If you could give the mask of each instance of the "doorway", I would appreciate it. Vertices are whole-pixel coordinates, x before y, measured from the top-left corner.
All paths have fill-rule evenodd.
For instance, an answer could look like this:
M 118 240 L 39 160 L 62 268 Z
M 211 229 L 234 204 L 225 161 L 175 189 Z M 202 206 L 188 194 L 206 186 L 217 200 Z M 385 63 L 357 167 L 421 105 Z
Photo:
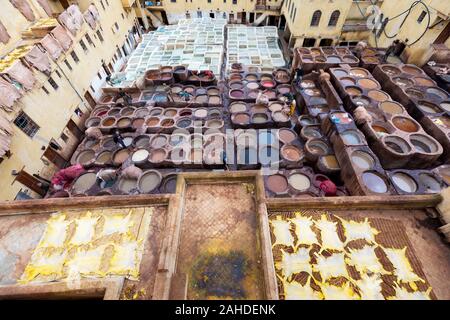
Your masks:
M 15 181 L 17 181 L 38 194 L 43 197 L 45 196 L 46 192 L 46 190 L 41 187 L 41 181 L 35 177 L 23 170 L 21 170 L 16 177 Z
M 279 30 L 285 30 L 286 26 L 286 19 L 284 15 L 283 14 L 280 18 L 279 25 Z
M 46 159 L 52 163 L 57 167 L 60 169 L 66 167 L 68 161 L 62 157 L 59 153 L 50 146 L 49 145 L 43 155 Z
M 450 36 L 450 22 L 449 22 L 439 35 L 434 42 L 434 44 L 441 44 L 445 43 Z
M 96 102 L 94 98 L 92 96 L 89 91 L 86 91 L 84 95 L 84 97 L 92 109 L 93 108 L 96 106 Z

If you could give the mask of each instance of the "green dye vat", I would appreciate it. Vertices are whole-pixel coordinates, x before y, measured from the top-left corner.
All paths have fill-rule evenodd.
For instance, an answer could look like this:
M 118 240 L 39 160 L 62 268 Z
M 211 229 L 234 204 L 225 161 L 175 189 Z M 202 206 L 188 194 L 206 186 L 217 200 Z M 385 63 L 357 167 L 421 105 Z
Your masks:
M 242 251 L 232 251 L 213 253 L 205 253 L 199 256 L 192 269 L 192 273 L 190 279 L 192 288 L 196 291 L 199 296 L 208 297 L 214 296 L 221 298 L 245 299 L 247 294 L 244 288 L 244 280 L 249 274 L 251 268 L 249 260 Z

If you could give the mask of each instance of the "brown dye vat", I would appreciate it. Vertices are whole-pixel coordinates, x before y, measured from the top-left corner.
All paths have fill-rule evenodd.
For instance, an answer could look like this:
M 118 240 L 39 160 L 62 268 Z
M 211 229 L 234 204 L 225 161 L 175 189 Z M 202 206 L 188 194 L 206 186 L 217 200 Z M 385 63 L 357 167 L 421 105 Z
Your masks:
M 386 93 L 380 90 L 372 90 L 367 93 L 368 97 L 369 97 L 375 101 L 379 102 L 383 102 L 389 100 L 390 98 L 390 96 Z
M 443 90 L 439 88 L 435 87 L 431 87 L 426 90 L 426 92 L 429 94 L 434 95 L 440 98 L 441 99 L 448 99 L 449 97 L 449 95 Z
M 254 113 L 259 113 L 257 112 L 261 113 L 269 111 L 268 110 L 268 108 L 266 106 L 262 105 L 255 105 L 251 108 L 251 112 Z
M 335 155 L 327 155 L 322 158 L 325 165 L 326 166 L 331 169 L 340 169 L 340 166 Z
M 160 122 L 160 118 L 154 117 L 150 117 L 152 118 L 147 119 L 146 124 L 149 127 L 154 127 L 158 126 Z
M 148 146 L 150 141 L 150 137 L 148 136 L 141 136 L 134 139 L 134 145 L 138 148 L 144 148 Z
M 164 111 L 163 115 L 167 117 L 172 117 L 176 116 L 178 112 L 177 111 L 176 109 L 168 109 Z
M 167 158 L 168 153 L 167 152 L 166 150 L 161 148 L 162 149 L 156 149 L 152 151 L 151 152 L 150 157 L 150 161 L 153 163 L 159 163 L 164 162 Z
M 141 193 L 150 193 L 157 189 L 160 185 L 162 180 L 162 177 L 160 173 L 156 171 L 152 170 L 148 171 L 146 171 L 139 179 L 138 183 L 138 187 Z
M 121 128 L 125 128 L 130 126 L 132 121 L 130 118 L 122 118 L 117 121 L 117 127 Z
M 309 80 L 305 80 L 301 82 L 300 86 L 305 89 L 309 89 L 317 87 L 316 86 L 314 82 L 314 81 Z
M 208 103 L 211 104 L 220 104 L 221 102 L 221 97 L 219 96 L 209 96 L 209 98 Z
M 92 117 L 94 118 L 90 118 L 85 122 L 85 126 L 86 128 L 95 127 L 99 126 L 101 122 L 101 118 L 99 117 Z
M 354 77 L 364 78 L 365 77 L 369 76 L 369 72 L 367 70 L 359 68 L 354 68 L 350 70 L 349 74 Z
M 208 110 L 206 109 L 200 108 L 202 109 L 199 109 L 195 110 L 194 115 L 195 117 L 200 118 L 206 118 L 208 115 Z
M 414 77 L 414 81 L 417 85 L 422 86 L 428 87 L 432 87 L 436 85 L 433 81 L 427 78 L 420 77 L 416 77 L 415 79 Z
M 414 98 L 418 99 L 422 99 L 424 98 L 424 94 L 418 90 L 409 88 L 411 89 L 409 89 L 405 90 L 406 94 L 411 97 Z
M 358 62 L 358 59 L 356 57 L 349 55 L 347 55 L 343 57 L 343 61 L 346 63 L 354 63 Z
M 163 113 L 163 109 L 159 108 L 154 108 L 150 110 L 149 115 L 154 117 L 157 116 L 161 115 Z
M 104 164 L 108 163 L 112 161 L 112 152 L 108 151 L 104 151 L 97 156 L 96 161 L 96 162 L 100 164 Z
M 244 98 L 244 91 L 240 90 L 231 90 L 230 93 L 230 97 L 236 99 L 240 99 Z
M 149 70 L 147 73 L 146 78 L 152 80 L 156 80 L 160 78 L 160 71 L 158 70 Z
M 298 138 L 297 134 L 291 130 L 289 129 L 280 129 L 278 132 L 278 137 L 280 141 L 284 144 L 289 144 L 297 140 Z
M 269 104 L 269 110 L 273 112 L 280 111 L 285 107 L 281 104 L 277 102 L 276 102 Z
M 230 76 L 230 81 L 241 81 L 242 79 L 242 75 L 239 73 L 232 73 Z
M 389 133 L 387 129 L 381 126 L 377 125 L 372 125 L 372 129 L 377 133 Z
M 166 128 L 173 127 L 175 123 L 174 120 L 170 119 L 165 119 L 161 121 L 161 126 Z
M 192 120 L 190 118 L 186 117 L 185 118 L 181 118 L 178 120 L 177 121 L 176 126 L 183 129 L 190 127 L 192 123 Z
M 247 108 L 246 104 L 239 102 L 235 102 L 231 104 L 230 105 L 230 109 L 231 113 L 245 112 L 247 109 Z
M 348 86 L 355 85 L 356 83 L 356 81 L 352 78 L 346 77 L 342 77 L 344 78 L 340 78 L 340 82 L 341 82 L 343 86 Z
M 289 121 L 290 118 L 286 114 L 281 111 L 276 111 L 272 113 L 272 117 L 275 122 L 285 122 Z
M 101 103 L 105 104 L 113 102 L 114 98 L 115 97 L 111 96 L 107 95 L 109 96 L 103 96 L 101 99 Z
M 172 79 L 173 76 L 172 73 L 167 72 L 163 72 L 163 74 L 162 72 L 160 78 L 162 81 L 166 81 Z
M 102 126 L 105 127 L 111 127 L 116 124 L 116 119 L 112 117 L 108 117 L 108 118 L 103 119 L 101 123 Z
M 314 49 L 311 49 L 311 54 L 314 55 L 320 55 L 321 53 L 320 49 L 316 48 L 312 48 Z
M 283 193 L 288 191 L 288 182 L 286 177 L 282 175 L 278 174 L 270 176 L 267 179 L 267 188 L 271 191 L 275 193 Z
M 79 194 L 84 193 L 90 189 L 94 186 L 97 180 L 97 178 L 96 173 L 89 172 L 82 175 L 76 179 L 72 187 L 72 194 Z
M 160 149 L 166 145 L 168 141 L 168 140 L 167 136 L 163 135 L 157 135 L 153 137 L 150 143 L 151 147 L 156 149 Z
M 366 187 L 371 191 L 375 193 L 385 193 L 388 191 L 388 187 L 385 181 L 379 174 L 372 172 L 365 172 L 363 175 L 363 181 Z
M 249 82 L 246 86 L 247 89 L 251 90 L 255 90 L 259 88 L 259 84 L 256 82 Z
M 361 151 L 355 151 L 351 156 L 351 160 L 354 165 L 358 168 L 362 170 L 368 170 L 372 169 L 375 165 L 375 161 L 371 155 L 365 152 Z
M 282 147 L 281 152 L 282 155 L 284 159 L 285 159 L 292 162 L 297 162 L 303 159 L 303 151 L 297 147 L 292 145 L 286 145 Z
M 266 114 L 262 113 L 254 113 L 252 117 L 252 122 L 256 124 L 266 123 L 268 120 L 268 116 Z
M 125 108 L 121 110 L 120 114 L 123 116 L 129 116 L 133 115 L 133 114 L 135 110 L 134 108 Z
M 370 79 L 361 79 L 357 81 L 357 83 L 358 85 L 365 89 L 375 89 L 380 87 L 378 83 L 374 80 Z
M 252 82 L 256 81 L 258 80 L 258 76 L 255 74 L 248 74 L 245 78 L 245 80 Z
M 195 100 L 197 104 L 198 103 L 207 103 L 208 101 L 208 96 L 206 95 L 200 95 L 198 96 L 197 96 Z
M 80 152 L 76 159 L 76 162 L 80 164 L 84 165 L 89 163 L 95 159 L 95 152 L 92 150 L 87 150 Z
M 290 76 L 288 71 L 286 70 L 279 69 L 275 71 L 275 78 L 277 81 L 282 83 L 286 83 L 290 81 Z
M 123 149 L 116 152 L 113 157 L 113 162 L 120 165 L 122 164 L 129 158 L 130 152 L 128 149 Z
M 241 125 L 245 124 L 249 124 L 250 120 L 250 116 L 248 114 L 244 113 L 236 113 L 232 118 L 232 122 L 236 124 L 241 124 Z
M 398 103 L 390 101 L 386 101 L 379 104 L 380 109 L 384 111 L 385 113 L 393 115 L 400 114 L 404 113 L 404 110 L 402 106 Z
M 323 56 L 319 56 L 314 58 L 315 62 L 319 63 L 323 63 L 327 62 L 327 59 Z
M 352 86 L 350 86 L 345 88 L 346 93 L 350 95 L 351 96 L 357 96 L 362 94 L 362 90 L 358 87 Z
M 393 117 L 392 122 L 396 128 L 400 129 L 402 131 L 412 133 L 419 131 L 419 128 L 417 124 L 412 120 L 408 118 L 398 116 L 394 118 Z
M 405 78 L 400 77 L 397 77 L 393 78 L 394 83 L 401 87 L 409 87 L 414 85 L 414 82 L 412 80 Z
M 379 59 L 376 57 L 365 57 L 361 59 L 363 60 L 363 61 L 367 63 L 379 63 Z
M 138 119 L 134 119 L 132 123 L 132 127 L 135 129 L 139 128 L 143 126 L 145 122 L 145 119 L 141 118 L 136 118 Z
M 423 111 L 424 112 L 434 114 L 442 112 L 438 106 L 432 103 L 425 101 L 419 101 L 417 105 L 418 105 L 419 109 Z
M 119 180 L 118 185 L 118 189 L 124 193 L 127 194 L 131 192 L 132 190 L 137 188 L 137 179 L 133 179 L 122 177 Z
M 270 74 L 264 74 L 262 75 L 261 76 L 261 82 L 266 81 L 273 81 L 273 76 Z
M 403 72 L 408 73 L 414 75 L 419 75 L 423 74 L 422 70 L 414 66 L 406 65 L 402 67 Z

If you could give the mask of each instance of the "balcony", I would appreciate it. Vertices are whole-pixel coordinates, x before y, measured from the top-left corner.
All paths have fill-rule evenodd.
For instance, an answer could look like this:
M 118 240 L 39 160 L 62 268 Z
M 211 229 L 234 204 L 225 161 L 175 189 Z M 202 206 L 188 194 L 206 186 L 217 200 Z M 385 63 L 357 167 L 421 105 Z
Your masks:
M 367 22 L 364 20 L 347 20 L 344 24 L 342 30 L 342 32 L 360 32 L 369 31 L 369 29 L 367 26 Z
M 154 10 L 159 11 L 164 10 L 164 7 L 162 1 L 144 1 L 145 8 L 149 10 Z

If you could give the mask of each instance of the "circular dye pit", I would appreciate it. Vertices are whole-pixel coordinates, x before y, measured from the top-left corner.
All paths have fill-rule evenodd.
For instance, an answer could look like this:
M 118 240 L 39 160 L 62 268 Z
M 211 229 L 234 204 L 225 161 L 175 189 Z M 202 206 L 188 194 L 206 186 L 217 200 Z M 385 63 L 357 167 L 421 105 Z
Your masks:
M 209 98 L 208 97 L 207 95 L 200 95 L 196 97 L 195 102 L 198 103 L 207 103 Z
M 251 90 L 255 90 L 259 88 L 259 84 L 256 82 L 249 82 L 246 86 L 247 89 Z
M 151 147 L 154 148 L 158 148 L 158 149 L 163 147 L 167 144 L 168 140 L 167 136 L 163 135 L 157 135 L 153 137 L 150 143 Z
M 402 67 L 402 70 L 404 73 L 408 73 L 414 75 L 421 75 L 423 74 L 422 70 L 414 66 L 408 65 L 406 65 Z
M 371 191 L 377 193 L 385 193 L 388 191 L 388 187 L 386 183 L 383 178 L 381 178 L 378 174 L 370 172 L 367 172 L 363 174 L 363 181 L 366 187 Z
M 154 117 L 157 116 L 161 115 L 163 113 L 163 109 L 159 108 L 152 108 L 154 109 L 150 110 L 149 115 Z
M 377 133 L 382 133 L 386 134 L 389 133 L 388 129 L 381 125 L 372 125 L 372 129 Z
M 430 87 L 432 88 L 429 88 L 425 91 L 429 94 L 435 96 L 441 99 L 448 99 L 449 95 L 443 90 L 439 88 L 435 87 Z
M 312 153 L 319 156 L 325 155 L 330 152 L 329 147 L 324 141 L 313 139 L 311 140 L 309 140 L 306 144 L 308 150 Z
M 346 145 L 357 145 L 362 143 L 362 139 L 359 134 L 355 131 L 348 130 L 341 134 L 341 137 Z
M 436 178 L 429 174 L 423 173 L 422 172 L 419 176 L 419 180 L 422 185 L 426 188 L 428 192 L 437 193 L 441 191 L 442 190 L 442 186 L 441 184 Z
M 130 193 L 132 190 L 137 188 L 137 179 L 136 179 L 121 177 L 119 180 L 118 185 L 118 189 L 122 192 L 126 194 Z
M 132 121 L 131 118 L 122 118 L 117 121 L 117 127 L 122 128 L 126 128 L 130 126 Z
M 411 148 L 409 144 L 402 138 L 394 135 L 390 135 L 392 136 L 387 136 L 384 138 L 384 142 L 387 147 L 392 151 L 399 154 L 406 154 L 410 152 Z
M 150 137 L 148 136 L 140 136 L 134 139 L 134 145 L 138 148 L 144 148 L 148 146 L 150 141 Z
M 181 118 L 177 121 L 176 126 L 183 129 L 190 127 L 192 123 L 192 120 L 190 118 L 186 117 L 187 118 Z
M 176 174 L 172 174 L 165 177 L 161 184 L 161 192 L 164 194 L 171 194 L 176 192 L 177 176 Z
M 291 92 L 291 87 L 288 85 L 279 85 L 277 89 L 279 94 L 283 94 L 283 95 Z
M 263 113 L 256 113 L 252 115 L 252 122 L 256 124 L 260 124 L 268 122 L 268 115 Z
M 315 119 L 308 116 L 300 116 L 299 118 L 299 122 L 302 127 L 309 125 L 315 124 L 316 123 Z
M 130 155 L 130 151 L 127 149 L 123 149 L 116 152 L 113 157 L 113 162 L 119 165 L 123 164 L 129 157 Z
M 99 117 L 92 117 L 94 118 L 89 118 L 85 123 L 86 128 L 95 127 L 99 126 L 101 122 L 101 118 Z
M 307 126 L 302 129 L 302 133 L 307 139 L 314 138 L 320 138 L 323 136 L 319 127 L 313 126 Z
M 333 170 L 340 169 L 340 166 L 335 155 L 328 155 L 323 157 L 322 157 L 324 165 L 328 167 L 330 169 L 335 169 Z
M 262 105 L 254 105 L 251 109 L 250 111 L 253 113 L 264 113 L 268 111 L 268 108 L 266 106 Z
M 280 129 L 278 132 L 278 137 L 280 141 L 284 144 L 289 144 L 297 140 L 298 138 L 297 134 L 293 131 L 289 129 Z
M 156 171 L 152 170 L 148 171 L 146 171 L 139 179 L 138 183 L 138 187 L 142 194 L 143 193 L 150 193 L 157 189 L 160 185 L 162 180 L 162 177 L 160 173 Z
M 142 163 L 146 161 L 148 161 L 147 160 L 149 156 L 149 151 L 148 151 L 144 149 L 140 149 L 140 150 L 135 151 L 132 156 L 132 162 L 136 164 Z
M 358 68 L 354 68 L 350 70 L 349 75 L 355 77 L 363 78 L 368 76 L 369 74 L 367 70 Z
M 361 151 L 355 151 L 351 156 L 351 160 L 353 164 L 357 167 L 362 170 L 369 170 L 373 168 L 375 164 L 375 162 L 372 156 L 365 152 Z
M 198 96 L 202 95 L 206 95 L 207 93 L 207 89 L 205 88 L 198 88 L 196 91 L 196 95 Z
M 312 97 L 316 97 L 321 96 L 321 91 L 317 89 L 305 89 L 304 92 L 307 95 Z
M 134 119 L 132 123 L 132 127 L 135 129 L 137 129 L 141 127 L 145 124 L 145 119 L 141 118 L 136 118 L 138 119 Z
M 342 77 L 344 78 L 340 78 L 340 82 L 341 82 L 343 86 L 351 86 L 356 84 L 356 81 L 352 78 L 346 77 Z
M 99 141 L 95 139 L 91 138 L 87 138 L 84 143 L 84 147 L 87 148 L 92 148 L 98 145 Z
M 236 99 L 243 99 L 245 94 L 244 95 L 244 91 L 240 90 L 231 90 L 230 93 L 230 97 Z
M 343 58 L 343 62 L 348 63 L 354 63 L 358 62 L 358 59 L 356 57 L 349 55 L 345 55 Z
M 357 96 L 362 94 L 362 90 L 358 87 L 354 86 L 349 86 L 345 88 L 346 93 L 350 95 L 351 96 Z
M 222 127 L 223 127 L 223 121 L 218 119 L 214 119 L 206 121 L 206 127 L 210 129 L 218 129 Z
M 311 181 L 308 176 L 299 173 L 297 174 L 293 174 L 289 176 L 288 181 L 289 185 L 294 189 L 301 192 L 308 190 L 311 186 Z
M 376 81 L 372 79 L 361 79 L 357 81 L 357 84 L 361 87 L 365 89 L 373 89 L 380 88 L 380 86 L 377 81 Z
M 414 179 L 410 176 L 404 173 L 396 173 L 392 176 L 392 180 L 396 187 L 403 191 L 404 192 L 408 193 L 412 193 L 416 192 L 418 188 L 416 183 Z
M 333 72 L 334 73 L 336 77 L 341 78 L 349 75 L 349 74 L 346 70 L 342 69 L 337 69 L 333 70 Z
M 183 90 L 182 86 L 178 85 L 176 85 L 171 88 L 171 92 L 174 94 L 178 94 L 179 93 Z
M 115 147 L 115 144 L 112 138 L 105 138 L 102 142 L 101 144 L 103 148 L 107 148 L 110 149 Z
M 415 80 L 414 81 L 417 85 L 427 87 L 432 87 L 436 85 L 431 79 L 421 77 L 417 77 L 413 79 Z
M 96 159 L 96 163 L 103 165 L 103 164 L 110 163 L 112 160 L 112 152 L 108 151 L 104 151 L 99 154 Z
M 161 121 L 161 126 L 167 128 L 173 127 L 175 123 L 174 120 L 170 119 L 165 119 Z
M 360 96 L 353 96 L 352 99 L 353 103 L 358 106 L 361 106 L 366 107 L 370 105 L 370 99 L 364 96 L 358 95 Z
M 220 95 L 220 90 L 218 88 L 214 87 L 210 88 L 207 89 L 207 94 L 211 96 Z
M 245 78 L 245 80 L 250 81 L 256 81 L 258 80 L 258 76 L 255 74 L 248 74 Z
M 414 135 L 410 135 L 410 141 L 412 145 L 416 148 L 417 152 L 426 153 L 435 153 L 439 151 L 439 148 L 437 142 L 433 141 L 431 137 L 418 134 Z
M 382 102 L 386 101 L 390 99 L 390 97 L 388 94 L 383 91 L 379 90 L 370 90 L 367 95 L 372 99 L 377 102 Z
M 149 159 L 151 163 L 159 163 L 163 162 L 167 159 L 167 155 L 168 155 L 166 150 L 161 148 L 162 149 L 155 149 L 151 151 Z
M 440 105 L 440 107 L 444 110 L 448 112 L 450 112 L 450 102 L 442 102 Z
M 427 101 L 419 101 L 418 104 L 419 109 L 424 112 L 427 113 L 433 114 L 440 113 L 442 112 L 438 106 L 434 104 Z
M 203 109 L 196 109 L 194 113 L 194 116 L 198 118 L 206 118 L 208 115 L 208 111 L 209 110 L 201 108 Z
M 276 102 L 269 104 L 269 110 L 273 112 L 280 111 L 282 110 L 284 106 L 281 104 Z
M 393 115 L 402 114 L 404 113 L 404 111 L 403 107 L 399 103 L 391 101 L 387 101 L 380 103 L 379 108 L 385 112 L 385 113 Z
M 124 137 L 123 141 L 126 147 L 127 147 L 131 146 L 133 142 L 133 138 L 131 137 Z
M 393 78 L 394 83 L 401 87 L 407 87 L 415 85 L 413 84 L 415 83 L 411 80 L 406 78 L 398 77 L 394 77 L 396 78 Z
M 335 56 L 331 55 L 327 57 L 327 63 L 333 63 L 331 64 L 341 63 L 342 61 L 340 57 L 339 56 Z
M 134 108 L 126 107 L 128 108 L 123 108 L 121 112 L 119 113 L 123 116 L 129 116 L 133 115 L 133 114 L 135 110 Z
M 262 81 L 261 82 L 261 86 L 266 89 L 270 89 L 275 87 L 276 85 L 275 81 L 271 80 L 264 80 Z
M 149 127 L 155 127 L 159 126 L 160 120 L 161 119 L 156 117 L 152 117 L 147 119 L 146 124 Z
M 210 96 L 209 95 L 208 102 L 210 104 L 219 104 L 221 103 L 221 99 L 220 96 L 214 95 Z
M 304 155 L 303 151 L 299 148 L 295 146 L 291 145 L 284 145 L 281 150 L 281 154 L 283 157 L 285 159 L 292 162 L 297 162 L 302 160 L 304 156 Z
M 120 108 L 112 108 L 114 109 L 110 109 L 107 114 L 109 116 L 114 117 L 120 114 L 121 110 Z
M 388 75 L 391 77 L 394 76 L 401 74 L 402 72 L 399 68 L 392 66 L 383 66 L 381 69 Z
M 272 119 L 276 122 L 285 122 L 289 121 L 290 117 L 281 111 L 277 111 L 272 113 Z
M 87 150 L 80 152 L 76 159 L 76 162 L 83 165 L 89 164 L 91 162 L 95 159 L 95 152 L 92 150 Z
M 72 193 L 75 194 L 81 194 L 86 192 L 91 188 L 93 187 L 97 180 L 97 178 L 96 173 L 89 172 L 89 173 L 82 174 L 82 175 L 77 178 L 72 187 Z
M 303 89 L 309 89 L 314 88 L 316 87 L 314 82 L 310 80 L 305 80 L 301 82 L 300 85 Z
M 245 125 L 250 123 L 250 117 L 248 114 L 244 113 L 237 113 L 232 116 L 232 122 L 236 124 Z
M 283 193 L 288 191 L 288 181 L 285 176 L 278 174 L 270 176 L 267 179 L 267 189 L 275 193 Z
M 412 119 L 404 117 L 398 116 L 397 116 L 392 119 L 392 123 L 393 123 L 395 127 L 402 131 L 410 133 L 413 133 L 419 131 L 419 126 Z
M 231 113 L 234 113 L 245 112 L 247 108 L 247 105 L 243 103 L 239 102 L 235 102 L 230 105 L 230 109 Z
M 116 123 L 116 119 L 112 117 L 108 117 L 104 119 L 103 119 L 101 123 L 102 126 L 105 127 L 111 127 L 115 125 Z
M 167 117 L 172 117 L 176 116 L 178 112 L 177 111 L 176 109 L 168 109 L 164 111 L 163 115 Z

